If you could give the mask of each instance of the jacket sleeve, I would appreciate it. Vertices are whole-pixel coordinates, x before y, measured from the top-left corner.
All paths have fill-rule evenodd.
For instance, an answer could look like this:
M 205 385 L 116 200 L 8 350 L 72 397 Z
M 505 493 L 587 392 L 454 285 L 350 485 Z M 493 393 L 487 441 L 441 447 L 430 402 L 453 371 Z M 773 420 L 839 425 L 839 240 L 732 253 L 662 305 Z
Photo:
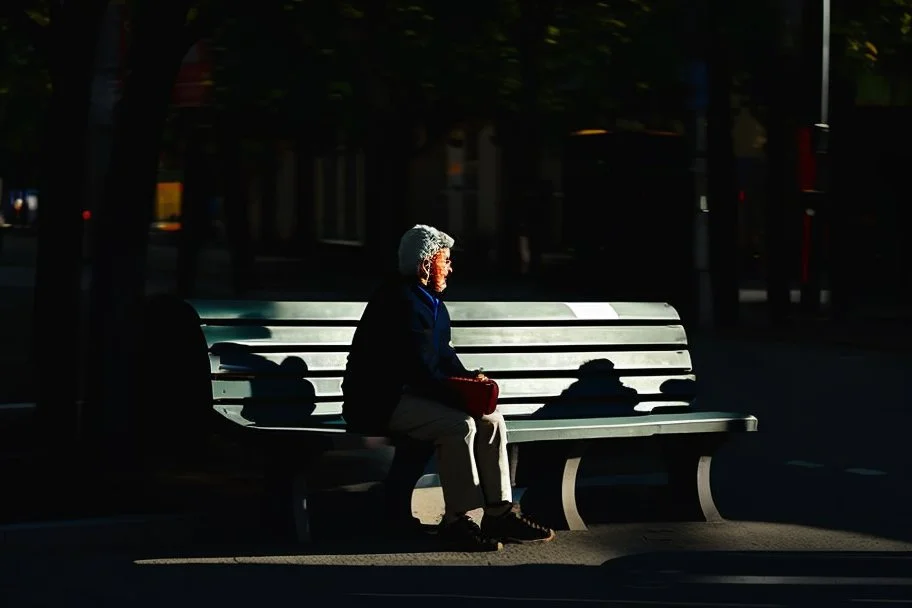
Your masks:
M 443 367 L 442 359 L 435 352 L 435 336 L 431 327 L 427 327 L 418 313 L 406 302 L 400 312 L 400 321 L 406 329 L 404 344 L 400 346 L 404 351 L 405 377 L 408 385 L 417 392 L 454 408 L 463 409 L 464 405 L 462 395 L 445 382 L 449 375 L 448 370 Z
M 440 356 L 440 365 L 444 372 L 449 376 L 472 378 L 476 375 L 475 372 L 468 370 L 461 361 L 452 345 L 451 330 L 448 324 L 442 340 Z

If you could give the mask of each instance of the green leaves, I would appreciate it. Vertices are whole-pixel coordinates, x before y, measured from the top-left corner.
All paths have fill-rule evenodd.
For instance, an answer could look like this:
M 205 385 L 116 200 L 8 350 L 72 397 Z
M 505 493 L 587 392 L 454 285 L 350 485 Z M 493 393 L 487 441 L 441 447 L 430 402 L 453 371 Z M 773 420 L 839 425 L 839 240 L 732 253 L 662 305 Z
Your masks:
M 834 14 L 834 31 L 844 37 L 847 64 L 843 67 L 852 73 L 859 84 L 861 101 L 880 103 L 912 103 L 912 72 L 909 68 L 912 63 L 912 0 L 868 0 L 863 2 L 837 4 L 838 12 Z
M 533 78 L 541 117 L 557 132 L 565 128 L 571 116 L 592 124 L 621 106 L 637 107 L 656 97 L 677 81 L 683 60 L 680 3 L 670 0 L 554 1 L 553 11 L 542 13 L 546 4 L 513 0 L 468 0 L 458 3 L 405 0 L 359 0 L 319 2 L 288 0 L 262 0 L 252 3 L 230 0 L 232 16 L 215 36 L 217 103 L 266 113 L 295 125 L 334 121 L 347 131 L 357 132 L 374 112 L 395 112 L 419 123 L 438 110 L 440 103 L 457 109 L 460 114 L 488 120 L 501 112 L 515 112 L 523 102 L 524 84 Z M 527 40 L 529 23 L 545 19 L 537 25 L 537 42 Z
M 0 16 L 0 134 L 0 160 L 13 158 L 18 162 L 33 162 L 37 155 L 41 140 L 43 119 L 50 96 L 50 78 L 44 55 L 38 48 L 38 42 L 33 36 L 37 30 L 46 27 L 48 18 L 40 3 L 33 2 L 23 14 Z M 0 176 L 5 172 L 0 166 Z

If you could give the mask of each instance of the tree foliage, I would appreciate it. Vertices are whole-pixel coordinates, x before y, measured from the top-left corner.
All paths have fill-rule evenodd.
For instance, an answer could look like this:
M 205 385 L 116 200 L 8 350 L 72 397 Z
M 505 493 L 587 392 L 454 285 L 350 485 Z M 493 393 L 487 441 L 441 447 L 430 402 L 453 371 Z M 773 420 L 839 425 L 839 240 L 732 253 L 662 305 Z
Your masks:
M 912 63 L 912 0 L 868 0 L 864 2 L 836 3 L 834 29 L 844 41 L 845 69 L 849 70 L 858 82 L 862 99 L 884 103 L 912 103 L 912 73 L 909 68 Z
M 5 174 L 4 177 L 35 179 L 34 171 L 41 142 L 42 117 L 46 114 L 51 88 L 50 75 L 43 55 L 33 34 L 40 30 L 47 17 L 38 11 L 40 5 L 29 11 L 35 15 L 24 14 L 0 16 L 0 132 L 4 133 L 0 141 L 0 162 L 8 165 L 13 162 L 19 171 L 26 170 L 27 176 Z M 0 175 L 6 173 L 0 165 Z
M 517 111 L 524 90 L 520 31 L 529 6 L 517 0 L 497 0 L 451 3 L 404 0 L 358 0 L 316 3 L 295 0 L 261 1 L 226 19 L 214 34 L 216 104 L 246 114 L 255 114 L 290 128 L 339 130 L 356 139 L 378 115 L 400 115 L 422 124 L 440 118 L 490 120 L 500 113 Z M 595 122 L 623 105 L 632 106 L 657 94 L 677 78 L 680 54 L 668 32 L 673 26 L 670 0 L 615 0 L 596 2 L 557 2 L 543 33 L 544 50 L 538 70 L 538 103 L 552 132 L 564 131 L 571 122 Z M 332 142 L 336 133 L 323 133 Z

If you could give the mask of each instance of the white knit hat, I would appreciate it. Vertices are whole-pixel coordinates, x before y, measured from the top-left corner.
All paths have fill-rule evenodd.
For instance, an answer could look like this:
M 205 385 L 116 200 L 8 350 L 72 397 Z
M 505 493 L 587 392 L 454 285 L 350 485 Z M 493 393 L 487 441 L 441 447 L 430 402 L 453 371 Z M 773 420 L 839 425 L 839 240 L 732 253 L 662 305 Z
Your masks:
M 424 260 L 433 258 L 441 249 L 450 248 L 454 245 L 454 239 L 449 235 L 431 226 L 418 224 L 404 233 L 401 238 L 398 251 L 399 269 L 401 274 L 405 276 L 414 275 L 420 262 Z

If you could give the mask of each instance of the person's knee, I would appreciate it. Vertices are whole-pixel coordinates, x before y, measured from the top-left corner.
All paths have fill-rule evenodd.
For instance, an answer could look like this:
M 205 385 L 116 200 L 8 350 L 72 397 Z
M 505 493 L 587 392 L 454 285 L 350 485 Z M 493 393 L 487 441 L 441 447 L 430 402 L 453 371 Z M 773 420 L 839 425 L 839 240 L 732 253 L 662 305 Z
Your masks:
M 505 420 L 502 414 L 498 412 L 494 412 L 491 414 L 486 415 L 481 419 L 485 422 L 492 425 L 505 425 Z
M 494 413 L 486 415 L 479 420 L 479 427 L 483 426 L 484 428 L 493 429 L 498 427 L 505 428 L 505 420 L 502 414 L 495 412 Z
M 496 412 L 480 418 L 477 423 L 479 436 L 489 440 L 506 440 L 506 427 L 505 420 L 502 414 Z
M 440 439 L 449 439 L 456 438 L 463 439 L 467 442 L 471 442 L 478 430 L 475 419 L 469 416 L 454 416 L 450 419 L 445 424 L 441 425 L 441 431 L 439 434 Z

